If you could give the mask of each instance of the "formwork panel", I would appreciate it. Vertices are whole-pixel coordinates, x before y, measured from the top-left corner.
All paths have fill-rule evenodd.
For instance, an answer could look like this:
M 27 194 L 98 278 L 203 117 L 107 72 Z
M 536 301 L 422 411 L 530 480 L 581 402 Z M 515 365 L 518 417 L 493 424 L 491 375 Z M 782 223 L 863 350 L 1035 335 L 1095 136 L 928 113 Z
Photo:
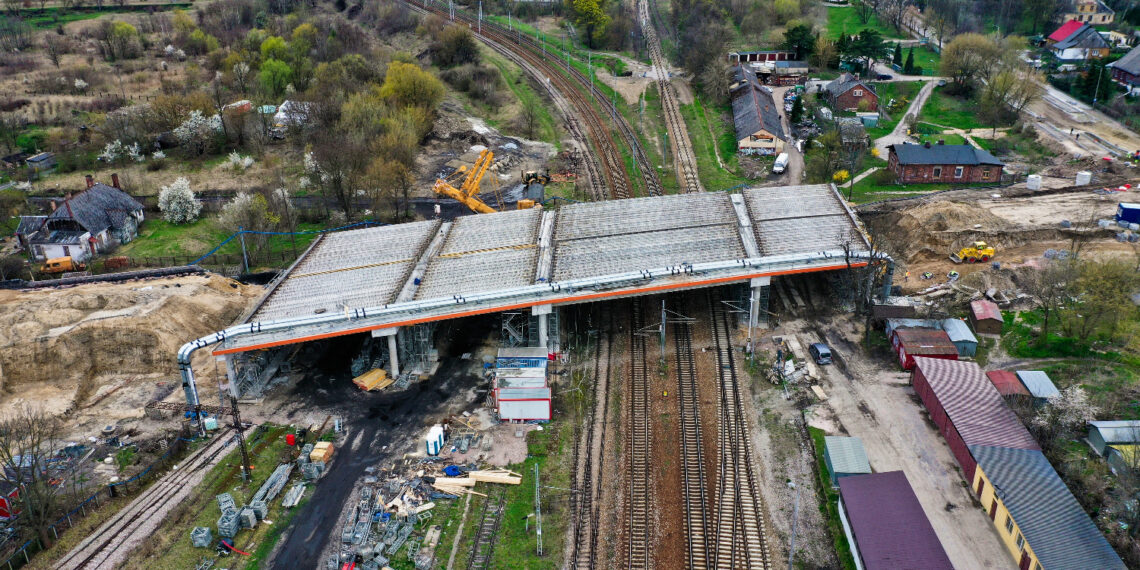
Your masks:
M 735 222 L 730 196 L 724 193 L 700 193 L 598 202 L 565 206 L 559 209 L 555 235 L 555 241 L 580 239 L 634 233 L 641 233 Z
M 429 299 L 526 286 L 533 284 L 538 254 L 537 248 L 487 251 L 452 257 L 436 257 L 431 260 L 422 282 L 416 294 L 416 299 Z
M 844 213 L 844 208 L 829 185 L 819 184 L 796 187 L 756 188 L 745 190 L 744 194 L 749 210 L 749 214 L 754 223 L 769 220 L 789 218 L 801 218 Z
M 846 213 L 805 219 L 785 219 L 764 221 L 754 225 L 761 255 L 768 256 L 802 253 L 809 253 L 843 249 L 844 242 L 849 242 L 853 251 L 861 251 L 867 249 L 861 237 Z
M 333 271 L 415 258 L 425 244 L 434 234 L 434 230 L 441 224 L 437 220 L 329 233 L 293 270 L 291 276 L 327 271 Z
M 440 255 L 451 255 L 466 252 L 531 245 L 537 242 L 542 210 L 537 208 L 502 212 L 491 215 L 464 216 L 456 219 L 449 231 Z
M 554 257 L 554 281 L 628 272 L 687 263 L 691 264 L 746 257 L 735 224 L 687 229 L 682 229 L 575 240 L 557 243 Z

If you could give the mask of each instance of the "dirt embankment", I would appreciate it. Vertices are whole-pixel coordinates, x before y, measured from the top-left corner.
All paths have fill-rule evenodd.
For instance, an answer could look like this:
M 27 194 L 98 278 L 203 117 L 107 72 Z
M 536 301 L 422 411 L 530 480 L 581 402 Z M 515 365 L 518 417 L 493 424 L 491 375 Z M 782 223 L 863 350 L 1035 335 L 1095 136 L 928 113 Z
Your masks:
M 0 314 L 7 326 L 0 329 L 0 393 L 18 394 L 36 384 L 50 383 L 67 390 L 74 389 L 78 400 L 98 389 L 96 378 L 107 375 L 175 374 L 174 354 L 183 343 L 230 325 L 261 293 L 262 288 L 247 286 L 217 275 L 208 275 L 114 284 L 99 284 L 39 291 L 0 291 Z

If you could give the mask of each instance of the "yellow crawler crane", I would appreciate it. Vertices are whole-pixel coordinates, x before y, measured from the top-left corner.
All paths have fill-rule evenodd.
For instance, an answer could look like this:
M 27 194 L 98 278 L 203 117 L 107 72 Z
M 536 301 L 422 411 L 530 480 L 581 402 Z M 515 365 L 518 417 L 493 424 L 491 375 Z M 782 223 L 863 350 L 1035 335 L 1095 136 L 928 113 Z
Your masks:
M 463 204 L 476 213 L 493 213 L 497 211 L 478 197 L 480 183 L 487 170 L 493 161 L 493 152 L 489 149 L 485 149 L 481 153 L 470 170 L 462 166 L 453 173 L 450 178 L 467 171 L 467 175 L 459 188 L 454 187 L 446 178 L 438 179 L 432 188 L 435 192 L 452 198 Z
M 961 263 L 964 261 L 968 263 L 983 262 L 987 262 L 995 256 L 995 249 L 987 244 L 983 241 L 977 241 L 963 248 L 959 252 L 950 254 L 950 259 L 955 263 Z

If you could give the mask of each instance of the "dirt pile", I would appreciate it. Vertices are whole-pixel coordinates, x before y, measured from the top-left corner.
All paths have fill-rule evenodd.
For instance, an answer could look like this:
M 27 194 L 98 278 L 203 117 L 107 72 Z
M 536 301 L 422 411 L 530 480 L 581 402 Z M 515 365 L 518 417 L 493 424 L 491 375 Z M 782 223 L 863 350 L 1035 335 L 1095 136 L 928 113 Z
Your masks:
M 868 221 L 873 232 L 886 238 L 889 252 L 907 261 L 927 255 L 942 257 L 948 255 L 950 248 L 958 243 L 978 239 L 994 239 L 1011 229 L 1011 223 L 974 204 L 948 201 L 933 201 L 919 204 L 915 207 L 891 212 Z
M 260 287 L 246 286 L 218 275 L 208 275 L 114 284 L 101 284 L 37 291 L 0 291 L 0 314 L 8 326 L 0 330 L 0 391 L 16 394 L 38 383 L 50 383 L 61 389 L 75 389 L 78 400 L 97 391 L 100 376 L 111 375 L 176 374 L 175 358 L 176 350 L 187 341 L 229 326 L 262 292 Z

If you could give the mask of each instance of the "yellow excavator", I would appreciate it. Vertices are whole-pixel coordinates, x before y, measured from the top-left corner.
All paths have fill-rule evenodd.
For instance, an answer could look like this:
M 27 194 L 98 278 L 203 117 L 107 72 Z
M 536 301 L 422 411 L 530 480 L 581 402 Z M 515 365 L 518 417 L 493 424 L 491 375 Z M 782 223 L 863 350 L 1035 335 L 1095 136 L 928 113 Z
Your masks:
M 469 171 L 465 166 L 461 166 L 447 178 L 438 179 L 432 189 L 437 193 L 455 199 L 477 213 L 493 213 L 497 211 L 478 197 L 479 190 L 481 181 L 493 160 L 493 152 L 489 149 L 485 149 L 481 153 Z M 448 180 L 464 172 L 468 172 L 459 188 L 454 187 Z

